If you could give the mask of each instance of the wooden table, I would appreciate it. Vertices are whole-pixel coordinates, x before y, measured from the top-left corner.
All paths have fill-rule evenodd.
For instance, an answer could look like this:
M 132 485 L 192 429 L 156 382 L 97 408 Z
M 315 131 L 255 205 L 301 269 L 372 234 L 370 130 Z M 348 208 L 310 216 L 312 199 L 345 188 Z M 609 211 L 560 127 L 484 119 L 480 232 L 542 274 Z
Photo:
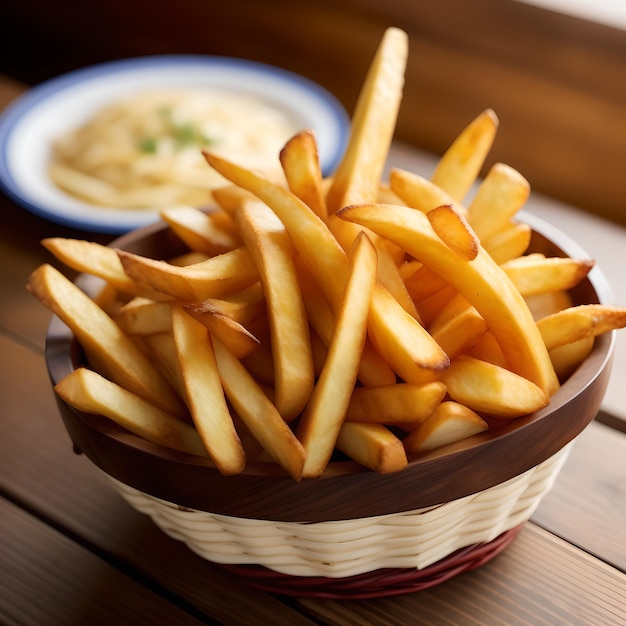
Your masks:
M 192 553 L 186 546 L 168 537 L 147 518 L 130 507 L 86 458 L 75 454 L 56 409 L 43 358 L 44 340 L 49 314 L 24 288 L 29 273 L 44 261 L 55 262 L 38 243 L 46 236 L 84 237 L 106 243 L 111 237 L 75 231 L 37 218 L 0 195 L 3 220 L 0 229 L 1 308 L 0 317 L 0 391 L 5 404 L 0 426 L 0 623 L 42 625 L 107 624 L 319 624 L 500 624 L 508 626 L 518 624 L 626 624 L 626 437 L 620 416 L 591 424 L 579 438 L 554 487 L 512 545 L 487 565 L 429 590 L 388 599 L 345 601 L 288 598 L 261 592 Z M 0 81 L 0 103 L 8 103 L 19 91 L 19 85 Z

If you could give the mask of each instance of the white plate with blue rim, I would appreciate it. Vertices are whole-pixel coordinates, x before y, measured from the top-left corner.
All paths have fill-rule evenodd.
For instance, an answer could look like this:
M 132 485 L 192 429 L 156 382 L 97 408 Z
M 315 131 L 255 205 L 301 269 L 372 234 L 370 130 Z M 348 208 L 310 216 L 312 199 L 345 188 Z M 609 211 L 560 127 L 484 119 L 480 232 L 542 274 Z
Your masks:
M 324 176 L 334 171 L 342 156 L 349 136 L 350 122 L 347 112 L 333 95 L 319 85 L 306 78 L 274 66 L 236 58 L 198 55 L 158 55 L 108 62 L 73 71 L 33 87 L 8 107 L 0 117 L 0 184 L 7 195 L 30 212 L 56 223 L 85 231 L 120 234 L 159 220 L 158 210 L 105 207 L 84 202 L 58 188 L 48 174 L 53 142 L 61 135 L 85 123 L 104 107 L 141 90 L 158 89 L 208 89 L 237 91 L 268 101 L 288 115 L 298 129 L 312 129 L 317 139 L 320 163 Z

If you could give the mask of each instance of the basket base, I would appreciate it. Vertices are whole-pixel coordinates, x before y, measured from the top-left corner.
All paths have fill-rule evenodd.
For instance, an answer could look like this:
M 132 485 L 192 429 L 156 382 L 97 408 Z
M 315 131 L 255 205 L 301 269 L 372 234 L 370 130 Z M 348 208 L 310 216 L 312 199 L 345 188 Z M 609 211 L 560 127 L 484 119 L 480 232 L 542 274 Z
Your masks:
M 219 567 L 243 578 L 248 584 L 262 591 L 296 597 L 336 600 L 351 600 L 381 598 L 422 591 L 442 583 L 458 575 L 475 569 L 485 564 L 507 547 L 517 536 L 525 524 L 520 525 L 503 533 L 490 542 L 477 544 L 460 549 L 441 560 L 421 570 L 410 568 L 394 568 L 382 569 L 353 576 L 342 578 L 292 576 L 273 571 L 263 566 L 245 565 L 215 564 Z

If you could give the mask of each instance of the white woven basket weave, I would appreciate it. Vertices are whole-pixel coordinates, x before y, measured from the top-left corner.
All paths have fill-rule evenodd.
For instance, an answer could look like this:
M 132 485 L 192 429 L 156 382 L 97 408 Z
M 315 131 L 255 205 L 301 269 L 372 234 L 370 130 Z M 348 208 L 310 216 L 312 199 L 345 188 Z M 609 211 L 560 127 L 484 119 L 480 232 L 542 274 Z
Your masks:
M 267 521 L 226 516 L 190 509 L 153 497 L 109 477 L 122 496 L 136 509 L 150 516 L 165 533 L 186 543 L 194 552 L 213 563 L 263 566 L 275 572 L 292 576 L 342 578 L 386 568 L 425 568 L 464 547 L 488 542 L 528 520 L 543 497 L 550 489 L 571 448 L 572 442 L 550 458 L 519 476 L 475 494 L 437 506 L 394 514 L 341 521 L 331 521 L 311 523 Z

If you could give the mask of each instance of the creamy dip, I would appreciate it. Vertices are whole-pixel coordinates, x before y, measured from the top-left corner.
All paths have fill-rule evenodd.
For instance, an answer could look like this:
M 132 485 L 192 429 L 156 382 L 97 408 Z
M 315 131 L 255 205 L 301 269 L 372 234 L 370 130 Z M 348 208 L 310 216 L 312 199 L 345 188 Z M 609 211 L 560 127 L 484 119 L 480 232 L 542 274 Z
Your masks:
M 286 113 L 254 96 L 232 92 L 191 90 L 179 91 L 148 91 L 103 108 L 85 124 L 58 138 L 54 145 L 49 171 L 53 181 L 67 192 L 95 204 L 123 208 L 158 208 L 174 204 L 201 206 L 209 202 L 211 189 L 224 184 L 224 179 L 210 168 L 201 153 L 202 149 L 208 149 L 245 165 L 270 171 L 279 169 L 279 152 L 288 139 L 299 130 Z

